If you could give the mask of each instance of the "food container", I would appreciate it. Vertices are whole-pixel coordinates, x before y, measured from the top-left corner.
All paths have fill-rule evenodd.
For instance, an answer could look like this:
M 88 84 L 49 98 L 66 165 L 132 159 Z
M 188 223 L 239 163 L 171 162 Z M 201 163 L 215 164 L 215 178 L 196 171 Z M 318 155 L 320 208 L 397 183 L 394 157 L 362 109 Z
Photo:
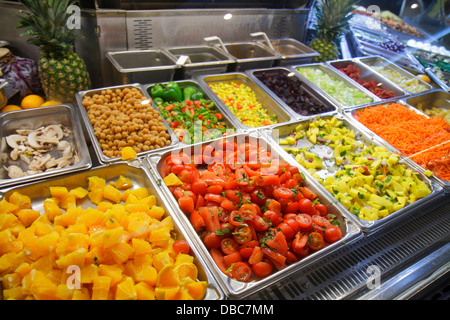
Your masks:
M 136 50 L 132 51 L 107 52 L 106 56 L 113 66 L 114 70 L 113 78 L 116 85 L 138 83 L 148 83 L 160 81 L 168 81 L 172 80 L 176 69 L 181 67 L 176 64 L 176 59 L 166 52 L 162 50 Z
M 176 74 L 180 71 L 181 79 L 187 79 L 206 74 L 213 74 L 224 73 L 234 62 L 234 58 L 224 52 L 218 50 L 216 47 L 206 46 L 173 47 L 165 49 L 179 61 L 180 57 L 187 56 L 187 60 L 182 64 L 180 69 L 177 69 Z
M 353 121 L 355 126 L 365 131 L 376 140 L 381 144 L 387 145 L 389 149 L 398 154 L 401 154 L 404 159 L 405 163 L 409 163 L 411 165 L 416 167 L 416 171 L 425 177 L 424 172 L 427 170 L 414 162 L 414 155 L 407 156 L 403 154 L 403 152 L 397 148 L 390 142 L 381 136 L 371 130 L 362 123 L 357 120 L 356 113 L 359 109 L 354 110 L 350 110 L 344 115 Z M 424 116 L 428 117 L 424 112 L 418 109 L 407 103 L 403 100 L 392 100 L 385 103 L 395 103 L 400 104 L 404 106 L 411 111 Z M 449 186 L 449 182 L 441 179 L 434 174 L 429 180 L 438 181 L 439 185 Z M 428 150 L 433 150 L 436 146 L 433 145 L 428 149 L 423 150 L 417 154 L 419 154 Z M 378 105 L 373 105 L 367 108 L 375 107 Z M 448 141 L 443 143 L 447 146 Z M 414 102 L 414 100 L 411 101 Z
M 286 110 L 272 99 L 271 96 L 254 83 L 246 74 L 238 72 L 228 73 L 220 75 L 213 75 L 203 76 L 199 78 L 199 83 L 202 85 L 205 92 L 208 96 L 213 98 L 222 111 L 226 114 L 229 119 L 234 119 L 233 122 L 237 125 L 236 128 L 246 131 L 256 129 L 255 127 L 251 127 L 244 125 L 218 97 L 211 89 L 209 86 L 216 83 L 228 83 L 232 82 L 247 85 L 255 93 L 257 101 L 261 104 L 263 108 L 267 110 L 269 116 L 272 117 L 276 116 L 279 122 L 290 122 L 295 115 L 292 111 Z
M 172 217 L 177 239 L 184 239 L 190 244 L 191 253 L 194 257 L 194 263 L 198 269 L 198 280 L 204 281 L 208 281 L 208 286 L 204 300 L 216 300 L 223 299 L 223 295 L 218 286 L 208 267 L 208 262 L 204 260 L 202 254 L 191 240 L 192 236 L 182 226 L 176 214 L 173 214 L 166 199 L 161 193 L 160 189 L 155 182 L 144 165 L 137 167 L 124 164 L 114 164 L 94 168 L 90 170 L 77 173 L 67 174 L 63 176 L 34 183 L 30 183 L 15 187 L 2 190 L 1 196 L 8 198 L 13 192 L 17 191 L 30 197 L 32 209 L 44 212 L 43 203 L 45 199 L 51 197 L 50 192 L 50 187 L 59 186 L 63 186 L 70 190 L 79 187 L 87 189 L 88 185 L 88 178 L 95 176 L 105 179 L 107 184 L 111 181 L 114 182 L 121 176 L 129 178 L 133 185 L 132 189 L 143 188 L 147 188 L 149 194 L 154 195 L 158 206 L 162 207 L 165 211 L 163 219 L 168 216 Z M 96 208 L 96 205 L 92 204 L 88 197 L 83 202 L 79 204 L 83 209 L 90 208 Z
M 234 58 L 235 64 L 231 65 L 231 69 L 228 71 L 244 71 L 248 69 L 259 68 L 265 68 L 272 67 L 276 60 L 280 59 L 280 56 L 274 51 L 262 44 L 257 42 L 241 42 L 223 43 L 220 38 L 213 36 L 205 38 L 205 41 L 211 41 L 216 40 L 220 42 L 216 47 L 221 50 L 230 55 Z
M 405 100 L 406 104 L 418 109 L 423 112 L 429 116 L 439 115 L 441 112 L 445 112 L 445 115 L 441 115 L 450 123 L 450 93 L 445 91 L 439 90 L 424 93 L 411 96 Z M 435 176 L 433 176 L 437 179 L 447 188 L 450 188 L 450 181 L 445 181 Z
M 105 155 L 97 138 L 94 131 L 94 128 L 89 118 L 87 111 L 83 105 L 83 101 L 85 97 L 91 97 L 97 94 L 100 95 L 102 91 L 111 90 L 115 91 L 116 90 L 132 89 L 134 88 L 138 90 L 143 96 L 149 98 L 146 92 L 140 84 L 128 84 L 130 85 L 115 86 L 96 89 L 81 91 L 76 94 L 76 99 L 81 113 L 85 128 L 90 138 L 92 145 L 100 163 L 111 163 L 120 160 L 120 157 L 109 157 Z M 163 118 L 162 121 L 170 136 L 170 144 L 166 146 L 160 149 L 167 149 L 172 147 L 178 144 L 177 138 L 168 125 L 166 121 Z M 143 151 L 138 153 L 137 156 L 141 156 L 147 153 L 153 152 L 156 150 L 152 150 L 148 151 Z M 149 103 L 151 103 L 150 98 Z M 156 108 L 153 109 L 157 110 Z
M 0 79 L 0 109 L 7 105 L 8 99 L 5 92 L 5 88 L 7 84 L 7 81 L 3 79 Z
M 347 66 L 352 66 L 360 70 L 360 78 L 365 82 L 369 82 L 374 81 L 378 87 L 391 92 L 393 96 L 388 97 L 384 98 L 377 95 L 378 98 L 383 99 L 388 99 L 405 95 L 405 91 L 401 88 L 386 78 L 372 72 L 372 70 L 365 65 L 351 59 L 347 60 L 338 60 L 326 62 L 337 70 L 341 72 L 339 69 L 349 67 Z M 342 74 L 347 76 L 343 71 Z M 371 92 L 376 95 L 372 90 Z M 366 86 L 366 89 L 370 90 Z
M 370 67 L 375 73 L 381 74 L 381 76 L 385 76 L 380 72 L 379 68 L 386 68 L 386 70 L 395 74 L 396 76 L 389 79 L 398 85 L 402 88 L 408 93 L 416 93 L 426 91 L 432 89 L 432 86 L 424 81 L 416 77 L 411 73 L 382 57 L 378 56 L 371 56 L 367 57 L 355 58 L 355 60 L 361 62 L 366 65 Z
M 195 231 L 188 216 L 181 211 L 177 202 L 163 181 L 163 176 L 162 172 L 165 172 L 165 160 L 171 155 L 177 154 L 181 151 L 187 154 L 195 155 L 197 151 L 195 146 L 190 147 L 176 148 L 171 151 L 157 155 L 156 154 L 150 155 L 147 158 L 150 163 L 155 180 L 161 181 L 161 187 L 168 200 L 171 204 L 174 211 L 182 222 L 184 227 L 194 238 L 190 240 L 196 241 L 199 250 L 202 251 L 222 290 L 229 299 L 242 299 L 254 293 L 259 290 L 277 282 L 289 275 L 300 270 L 311 263 L 314 262 L 320 265 L 320 259 L 337 249 L 350 244 L 362 235 L 361 231 L 351 219 L 334 205 L 333 198 L 323 194 L 319 185 L 314 181 L 307 177 L 305 183 L 312 191 L 318 194 L 321 202 L 326 205 L 330 213 L 335 214 L 340 223 L 341 230 L 343 235 L 341 239 L 292 264 L 261 279 L 250 280 L 249 282 L 243 282 L 230 278 L 221 271 L 214 261 L 205 245 Z M 239 144 L 253 140 L 267 147 L 268 152 L 277 157 L 279 153 L 266 138 L 262 137 L 256 132 L 251 132 L 248 134 L 240 134 L 233 137 L 228 137 L 229 141 Z M 205 143 L 196 147 L 201 150 L 210 143 Z M 288 162 L 297 167 L 297 164 L 290 159 L 286 158 Z
M 234 123 L 234 119 L 229 119 L 220 109 L 216 103 L 215 110 L 223 115 L 222 121 L 223 121 L 227 124 L 227 128 L 232 129 L 227 131 L 228 134 L 232 134 L 236 132 L 238 125 Z M 198 82 L 194 80 L 178 80 L 180 81 L 173 81 L 178 84 L 181 90 L 189 86 L 195 88 L 199 91 L 203 92 L 204 91 Z M 148 96 L 151 97 L 150 91 L 151 87 L 156 84 L 150 84 L 148 85 L 143 85 L 144 90 L 146 91 Z M 204 94 L 204 98 L 207 100 L 212 100 L 211 96 L 207 94 Z M 189 145 L 192 143 L 186 142 L 180 142 L 180 144 L 185 145 Z M 158 108 L 152 99 L 152 103 L 155 109 Z M 166 82 L 164 83 L 159 83 L 164 85 L 168 83 Z M 175 132 L 175 136 L 177 136 Z
M 308 117 L 331 112 L 337 111 L 337 107 L 332 102 L 322 95 L 311 89 L 306 83 L 302 82 L 296 73 L 292 72 L 289 68 L 283 67 L 272 67 L 274 68 L 251 70 L 246 71 L 254 82 L 270 94 L 277 103 L 283 106 L 286 110 L 290 110 L 294 112 L 295 118 L 299 120 Z M 295 103 L 305 100 L 289 100 L 293 96 L 292 91 L 283 95 L 282 91 L 278 93 L 273 90 L 275 88 L 266 85 L 265 79 L 272 78 L 277 75 L 282 75 L 288 77 L 292 77 L 300 82 L 300 85 L 293 90 L 300 90 L 305 93 L 303 96 L 311 101 L 311 104 L 318 107 L 316 109 L 310 106 L 308 101 L 303 102 L 308 106 L 304 108 L 298 108 Z
M 312 143 L 307 136 L 297 139 L 294 145 L 278 144 L 293 134 L 299 125 L 303 128 L 308 127 L 310 122 L 321 119 L 328 120 L 334 117 L 348 128 L 355 132 L 355 138 L 366 146 L 369 146 L 372 142 L 376 147 L 385 145 L 379 140 L 371 135 L 365 128 L 357 126 L 351 119 L 340 113 L 335 114 L 319 116 L 314 119 L 310 119 L 271 128 L 270 130 L 266 130 L 266 133 L 276 146 L 278 150 L 289 158 L 296 161 L 294 155 L 287 151 L 295 147 L 300 148 L 306 147 L 311 159 L 320 158 L 323 166 L 312 170 L 305 169 L 305 176 L 311 179 L 322 185 L 321 180 L 325 180 L 328 177 L 334 177 L 338 171 L 342 169 L 341 165 L 336 163 L 336 159 L 334 156 L 334 149 L 323 143 Z M 432 190 L 431 194 L 406 206 L 399 210 L 391 213 L 381 219 L 371 221 L 360 218 L 336 198 L 330 191 L 326 191 L 329 195 L 334 198 L 335 205 L 345 212 L 350 216 L 365 233 L 371 233 L 389 224 L 401 217 L 412 213 L 426 205 L 439 194 L 442 193 L 442 188 L 430 180 L 425 178 L 426 182 L 432 186 Z M 405 162 L 407 168 L 416 169 L 406 158 L 401 158 L 399 162 Z M 388 145 L 387 150 L 393 153 L 394 151 Z M 334 190 L 338 196 L 337 190 Z M 301 132 L 305 132 L 304 128 Z
M 292 70 L 298 74 L 300 78 L 312 88 L 317 90 L 328 97 L 332 101 L 341 109 L 346 109 L 356 107 L 359 105 L 364 105 L 375 102 L 380 100 L 380 99 L 364 88 L 339 72 L 323 63 L 316 63 L 312 64 L 309 64 L 297 66 L 293 66 Z M 341 86 L 340 90 L 336 91 L 336 87 L 330 87 L 328 82 L 319 83 L 315 83 L 303 75 L 299 69 L 303 69 L 309 68 L 320 71 L 336 83 Z M 358 97 L 354 99 L 355 95 L 351 96 L 347 103 L 338 96 L 344 93 L 348 93 L 350 89 Z
M 308 46 L 297 40 L 290 38 L 283 38 L 279 39 L 270 39 L 268 45 L 266 39 L 266 46 L 276 52 L 280 55 L 280 59 L 275 61 L 274 66 L 282 66 L 311 63 L 312 59 L 320 54 Z
M 81 124 L 79 114 L 72 104 L 59 105 L 25 110 L 7 112 L 0 115 L 0 134 L 1 138 L 0 147 L 1 152 L 0 183 L 2 187 L 33 181 L 66 173 L 89 169 L 92 165 L 90 156 Z M 60 140 L 69 142 L 72 149 L 73 159 L 78 161 L 72 161 L 69 166 L 59 168 L 54 165 L 53 169 L 13 178 L 9 178 L 7 168 L 13 165 L 20 167 L 23 172 L 29 171 L 29 165 L 19 157 L 16 161 L 11 157 L 14 149 L 9 146 L 7 140 L 7 136 L 12 137 L 13 134 L 17 134 L 17 130 L 24 130 L 28 129 L 35 130 L 43 126 L 49 126 L 52 125 L 62 125 L 71 133 L 67 136 L 65 136 Z M 58 151 L 55 146 L 49 151 L 41 155 L 59 159 L 64 155 L 62 151 Z M 23 137 L 27 137 L 25 131 Z M 38 150 L 43 150 L 40 146 Z

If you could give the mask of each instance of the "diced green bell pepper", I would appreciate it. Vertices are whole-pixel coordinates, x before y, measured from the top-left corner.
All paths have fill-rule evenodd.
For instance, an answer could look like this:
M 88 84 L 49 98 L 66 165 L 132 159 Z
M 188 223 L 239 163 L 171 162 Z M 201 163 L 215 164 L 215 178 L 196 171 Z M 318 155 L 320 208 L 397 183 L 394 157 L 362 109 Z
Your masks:
M 159 84 L 156 84 L 150 88 L 150 94 L 152 98 L 161 97 L 164 89 L 163 90 L 163 86 Z
M 173 90 L 175 93 L 177 97 L 177 99 L 173 101 L 178 101 L 178 102 L 183 100 L 183 94 L 181 89 L 178 84 L 179 83 L 172 82 L 166 83 L 165 90 Z
M 183 99 L 186 100 L 192 100 L 191 97 L 192 96 L 197 92 L 197 89 L 191 86 L 188 86 L 183 89 Z
M 190 100 L 194 101 L 204 99 L 204 94 L 202 92 L 198 91 L 197 91 L 191 96 Z

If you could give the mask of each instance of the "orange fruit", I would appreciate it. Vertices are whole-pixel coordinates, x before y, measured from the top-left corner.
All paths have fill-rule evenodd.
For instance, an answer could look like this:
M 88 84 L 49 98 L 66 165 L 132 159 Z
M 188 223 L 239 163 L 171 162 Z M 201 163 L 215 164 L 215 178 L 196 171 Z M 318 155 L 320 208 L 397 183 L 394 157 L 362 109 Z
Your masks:
M 41 96 L 33 94 L 31 94 L 24 97 L 21 102 L 21 107 L 24 109 L 36 108 L 41 106 L 45 101 Z
M 41 105 L 42 107 L 46 106 L 50 106 L 62 104 L 58 101 L 53 100 L 49 100 L 45 102 Z
M 428 83 L 432 82 L 431 81 L 431 80 L 428 75 L 422 74 L 420 74 L 416 76 L 418 77 L 418 78 Z
M 1 109 L 0 112 L 14 111 L 18 110 L 22 110 L 23 109 L 19 106 L 15 105 L 7 105 Z

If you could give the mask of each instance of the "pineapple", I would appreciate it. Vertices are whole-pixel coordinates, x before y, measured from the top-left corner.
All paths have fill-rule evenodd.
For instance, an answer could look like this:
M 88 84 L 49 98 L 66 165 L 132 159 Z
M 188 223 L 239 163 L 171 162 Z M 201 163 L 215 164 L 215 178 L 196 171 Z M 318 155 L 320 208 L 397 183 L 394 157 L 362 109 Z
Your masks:
M 321 62 L 339 59 L 339 51 L 337 42 L 342 34 L 347 29 L 348 21 L 351 17 L 350 13 L 352 6 L 358 2 L 357 0 L 322 0 L 321 3 L 317 2 L 318 4 L 316 8 L 316 18 L 317 20 L 315 25 L 317 32 L 316 37 L 309 44 L 309 46 L 321 55 L 314 57 L 313 62 Z
M 75 103 L 75 94 L 79 91 L 90 89 L 90 78 L 84 62 L 74 50 L 74 46 L 75 40 L 80 36 L 75 34 L 75 30 L 67 27 L 66 23 L 69 16 L 67 9 L 70 4 L 71 0 L 19 0 L 25 7 L 25 12 L 21 11 L 24 15 L 20 16 L 21 19 L 17 27 L 26 29 L 21 35 L 31 36 L 27 39 L 28 43 L 39 46 L 41 51 L 41 56 L 38 62 L 38 67 L 41 84 L 47 100 L 54 100 L 63 103 Z

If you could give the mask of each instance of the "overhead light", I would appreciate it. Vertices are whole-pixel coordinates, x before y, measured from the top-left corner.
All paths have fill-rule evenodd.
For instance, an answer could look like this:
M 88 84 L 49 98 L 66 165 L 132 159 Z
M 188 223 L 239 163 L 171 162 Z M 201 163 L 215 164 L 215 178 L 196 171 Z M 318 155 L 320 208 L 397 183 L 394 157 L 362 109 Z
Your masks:
M 230 13 L 226 13 L 224 16 L 224 20 L 231 20 L 232 16 L 232 14 Z
M 416 3 L 414 3 L 411 5 L 411 9 L 415 9 L 419 7 L 420 6 Z

